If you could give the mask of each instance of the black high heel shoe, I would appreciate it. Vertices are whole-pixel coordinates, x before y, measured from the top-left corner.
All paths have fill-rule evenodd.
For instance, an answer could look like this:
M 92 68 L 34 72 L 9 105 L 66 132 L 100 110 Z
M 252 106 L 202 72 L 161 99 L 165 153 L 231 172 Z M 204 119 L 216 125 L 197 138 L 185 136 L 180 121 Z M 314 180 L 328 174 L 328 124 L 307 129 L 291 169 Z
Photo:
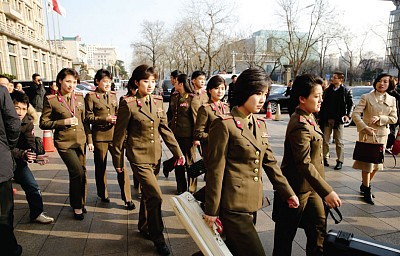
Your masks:
M 82 213 L 86 214 L 87 212 L 87 210 L 84 206 L 82 209 Z
M 79 214 L 80 213 L 75 213 L 75 210 L 74 213 L 74 218 L 77 220 L 83 220 L 84 219 L 84 215 L 83 212 Z
M 125 205 L 128 210 L 132 210 L 136 209 L 136 207 L 133 201 L 129 201 L 125 202 Z

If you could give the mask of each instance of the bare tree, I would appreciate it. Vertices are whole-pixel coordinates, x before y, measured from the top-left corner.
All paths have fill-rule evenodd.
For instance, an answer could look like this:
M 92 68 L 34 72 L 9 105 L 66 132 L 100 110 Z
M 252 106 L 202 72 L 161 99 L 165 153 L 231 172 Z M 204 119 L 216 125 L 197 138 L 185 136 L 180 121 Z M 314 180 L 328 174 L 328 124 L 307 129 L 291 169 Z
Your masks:
M 280 39 L 283 43 L 281 48 L 284 55 L 288 60 L 290 65 L 292 65 L 293 72 L 295 76 L 299 73 L 303 64 L 309 56 L 310 51 L 313 47 L 315 48 L 317 44 L 323 36 L 322 32 L 318 30 L 323 23 L 324 20 L 331 16 L 332 11 L 329 7 L 327 0 L 315 0 L 314 3 L 303 8 L 299 8 L 300 0 L 278 0 L 278 4 L 282 10 L 279 16 L 284 19 L 287 32 L 287 36 Z M 300 32 L 300 16 L 304 17 L 308 10 L 311 10 L 309 16 L 309 21 L 305 32 Z
M 345 63 L 346 67 L 347 78 L 349 86 L 352 86 L 354 80 L 357 76 L 357 70 L 363 55 L 364 50 L 363 49 L 365 42 L 367 38 L 367 31 L 364 35 L 361 42 L 354 39 L 353 32 L 348 30 L 343 32 L 339 40 L 345 49 L 343 49 L 339 43 L 338 47 L 341 55 L 341 60 Z
M 228 31 L 232 21 L 231 14 L 235 5 L 224 3 L 223 1 L 211 0 L 191 0 L 185 10 L 189 10 L 186 21 L 189 26 L 185 26 L 185 32 L 192 42 L 198 52 L 195 57 L 200 65 L 199 68 L 202 69 L 207 65 L 208 76 L 212 73 L 213 60 L 221 50 L 221 45 L 223 45 L 225 32 L 223 31 Z M 202 65 L 203 60 L 207 61 Z
M 142 22 L 142 28 L 143 28 L 141 33 L 144 41 L 135 42 L 130 45 L 134 48 L 135 53 L 146 56 L 151 62 L 153 67 L 157 67 L 158 61 L 160 56 L 164 54 L 164 41 L 163 41 L 165 37 L 164 22 L 158 21 L 153 22 L 147 21 Z

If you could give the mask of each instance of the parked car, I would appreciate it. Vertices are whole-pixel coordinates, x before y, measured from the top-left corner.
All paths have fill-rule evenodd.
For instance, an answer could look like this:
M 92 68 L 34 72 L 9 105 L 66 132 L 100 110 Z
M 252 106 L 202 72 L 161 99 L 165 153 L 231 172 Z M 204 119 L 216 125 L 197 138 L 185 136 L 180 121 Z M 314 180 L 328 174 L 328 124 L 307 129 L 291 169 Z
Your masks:
M 75 89 L 76 92 L 82 92 L 85 97 L 87 93 L 91 91 L 95 91 L 95 87 L 94 89 L 90 86 L 86 85 L 88 84 L 84 84 L 80 83 L 82 84 L 77 84 L 76 88 Z
M 89 81 L 80 81 L 80 83 L 82 86 L 83 87 L 87 89 L 85 90 L 91 91 L 95 91 L 96 89 L 96 85 L 95 87 L 94 83 L 92 83 Z M 91 80 L 92 82 L 94 81 L 92 80 Z
M 281 111 L 287 111 L 288 109 L 288 105 L 290 97 L 285 95 L 286 93 L 287 87 L 282 85 L 273 84 L 271 87 L 270 92 L 267 98 L 263 108 L 264 113 L 267 109 L 269 102 L 271 105 L 271 110 L 272 114 L 276 114 L 277 109 L 279 103 Z
M 374 90 L 373 86 L 357 86 L 353 87 L 349 87 L 350 91 L 351 90 L 353 98 L 353 110 L 357 104 L 358 104 L 360 100 L 362 95 L 370 92 Z M 344 125 L 345 127 L 349 126 L 353 123 L 351 117 L 350 118 L 349 122 L 345 123 Z
M 172 84 L 170 79 L 167 79 L 162 81 L 161 88 L 162 89 L 161 94 L 163 98 L 163 101 L 169 101 L 171 96 L 171 91 L 174 86 Z

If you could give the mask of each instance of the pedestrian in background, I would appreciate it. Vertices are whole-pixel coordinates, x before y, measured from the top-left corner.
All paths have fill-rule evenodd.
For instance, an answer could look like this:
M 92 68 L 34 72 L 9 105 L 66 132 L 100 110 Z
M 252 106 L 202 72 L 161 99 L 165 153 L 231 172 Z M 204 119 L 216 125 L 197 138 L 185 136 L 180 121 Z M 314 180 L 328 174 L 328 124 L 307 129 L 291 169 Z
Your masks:
M 14 87 L 16 91 L 17 90 L 23 92 L 24 92 L 23 87 L 21 83 L 16 83 Z
M 235 95 L 231 114 L 220 116 L 214 120 L 211 124 L 208 136 L 209 161 L 206 179 L 205 221 L 211 228 L 219 215 L 226 237 L 226 244 L 233 255 L 265 255 L 262 244 L 255 228 L 256 212 L 262 207 L 263 197 L 262 168 L 264 169 L 274 188 L 285 201 L 293 208 L 298 207 L 298 199 L 278 166 L 268 141 L 268 133 L 264 119 L 255 118 L 253 114 L 258 113 L 264 105 L 269 86 L 271 82 L 267 74 L 261 69 L 251 68 L 242 72 L 237 79 Z
M 177 79 L 177 86 L 175 92 L 170 96 L 172 97 L 170 106 L 173 115 L 169 125 L 186 159 L 186 165 L 190 165 L 194 163 L 196 159 L 196 148 L 197 146 L 194 142 L 194 137 L 195 113 L 196 112 L 195 107 L 192 103 L 196 95 L 191 92 L 191 87 L 188 81 L 188 76 L 185 74 L 180 74 Z M 188 183 L 186 179 L 186 166 L 175 166 L 175 174 L 177 185 L 177 193 L 178 195 L 188 190 L 192 193 L 196 192 L 197 184 L 197 179 L 188 178 Z
M 388 124 L 396 124 L 398 119 L 396 103 L 396 99 L 388 94 L 387 92 L 395 88 L 395 84 L 393 78 L 389 74 L 383 73 L 374 80 L 373 86 L 375 90 L 367 94 L 362 95 L 360 101 L 353 111 L 352 118 L 357 127 L 359 134 L 358 140 L 363 142 L 365 137 L 367 142 L 376 142 L 384 144 L 384 149 L 388 138 L 389 130 Z M 355 160 L 352 168 L 362 170 L 362 183 L 360 187 L 360 191 L 363 195 L 364 202 L 374 205 L 373 195 L 371 191 L 371 181 L 374 177 L 377 171 L 383 170 L 383 164 L 373 164 Z
M 44 213 L 43 200 L 39 185 L 29 167 L 28 163 L 37 163 L 41 165 L 48 163 L 48 159 L 47 155 L 38 155 L 35 141 L 34 126 L 30 116 L 27 113 L 29 102 L 29 98 L 25 93 L 18 91 L 14 91 L 11 95 L 15 108 L 21 122 L 21 132 L 16 146 L 12 151 L 12 153 L 16 163 L 16 168 L 14 172 L 14 181 L 20 184 L 25 193 L 27 202 L 28 202 L 30 213 L 30 221 L 45 224 L 53 223 L 54 219 Z
M 35 72 L 32 76 L 32 82 L 28 88 L 26 88 L 25 92 L 28 96 L 30 100 L 31 105 L 34 107 L 37 113 L 38 117 L 40 118 L 43 107 L 43 103 L 46 92 L 40 75 L 36 73 Z
M 287 97 L 290 97 L 291 95 L 292 90 L 293 80 L 289 80 L 285 93 L 286 98 Z M 295 109 L 296 106 L 291 106 L 289 103 L 288 111 L 289 117 L 294 113 Z
M 336 154 L 337 156 L 335 170 L 338 170 L 342 169 L 344 158 L 344 144 L 343 140 L 344 124 L 348 122 L 353 108 L 353 103 L 351 90 L 350 90 L 343 84 L 344 78 L 344 74 L 341 72 L 335 72 L 332 77 L 331 85 L 323 92 L 323 101 L 321 106 L 321 110 L 318 115 L 320 125 L 324 135 L 323 151 L 324 159 L 324 166 L 329 166 L 328 159 L 330 155 L 329 150 L 329 145 L 330 137 L 333 131 L 333 136 L 336 146 Z
M 232 107 L 232 104 L 234 96 L 235 92 L 234 94 L 235 84 L 237 79 L 237 75 L 232 75 L 231 78 L 232 82 L 229 84 L 228 89 L 228 102 Z
M 87 180 L 86 161 L 85 146 L 88 129 L 84 124 L 85 114 L 85 104 L 83 94 L 78 92 L 74 92 L 79 76 L 75 70 L 70 68 L 63 68 L 58 74 L 56 80 L 58 88 L 57 95 L 49 95 L 45 97 L 42 116 L 40 118 L 40 128 L 43 130 L 54 130 L 54 143 L 61 158 L 67 167 L 70 181 L 69 188 L 70 204 L 73 210 L 75 220 L 83 220 L 84 218 L 87 189 Z
M 274 204 L 272 217 L 275 222 L 274 247 L 273 256 L 290 256 L 292 252 L 292 245 L 296 232 L 299 227 L 303 228 L 307 237 L 306 255 L 323 255 L 323 243 L 327 227 L 325 209 L 323 199 L 329 207 L 337 207 L 341 206 L 341 201 L 337 194 L 325 180 L 325 175 L 323 163 L 322 147 L 323 141 L 323 134 L 317 123 L 313 113 L 318 113 L 321 107 L 323 91 L 322 86 L 322 79 L 309 74 L 305 74 L 300 76 L 296 77 L 292 89 L 291 100 L 296 107 L 295 111 L 289 121 L 286 132 L 284 146 L 284 154 L 281 167 L 283 175 L 285 176 L 299 199 L 301 205 L 296 209 L 291 209 L 287 206 L 286 202 L 276 195 L 274 197 Z
M 208 81 L 206 89 L 209 100 L 208 104 L 203 104 L 199 109 L 194 130 L 194 139 L 200 141 L 201 147 L 202 157 L 206 168 L 208 165 L 208 137 L 209 129 L 211 124 L 218 116 L 223 115 L 229 113 L 229 105 L 221 100 L 225 95 L 226 87 L 226 83 L 225 79 L 218 75 L 215 75 Z M 204 202 L 205 187 L 193 194 L 197 200 Z
M 134 175 L 139 181 L 142 189 L 142 193 L 139 216 L 139 230 L 145 238 L 151 239 L 156 247 L 159 254 L 164 255 L 169 255 L 170 251 L 165 242 L 163 231 L 164 227 L 161 214 L 162 194 L 157 178 L 160 170 L 160 166 L 162 150 L 160 135 L 180 165 L 184 164 L 185 160 L 181 151 L 170 129 L 167 124 L 166 114 L 163 108 L 163 100 L 162 96 L 152 95 L 155 87 L 157 77 L 157 73 L 154 68 L 146 65 L 139 65 L 133 72 L 128 84 L 128 89 L 135 93 L 134 96 L 125 97 L 121 102 L 119 110 L 113 138 L 113 142 L 115 149 L 115 154 L 113 154 L 113 162 L 117 172 L 121 172 L 124 165 L 123 151 L 125 138 L 127 138 L 125 149 L 126 149 L 126 155 L 130 163 Z
M 56 95 L 58 90 L 58 88 L 56 82 L 57 81 L 52 81 L 50 84 L 50 85 L 46 92 L 46 96 L 49 95 Z
M 177 83 L 177 79 L 178 75 L 182 74 L 182 72 L 178 70 L 175 70 L 171 72 L 170 77 L 171 85 L 172 83 L 173 87 L 170 92 L 169 104 L 167 112 L 167 116 L 168 122 L 170 122 L 172 118 L 172 109 L 170 107 L 171 103 L 172 95 L 176 89 Z
M 117 112 L 118 108 L 116 92 L 111 90 L 112 75 L 107 69 L 101 69 L 96 72 L 94 79 L 94 82 L 97 87 L 94 92 L 89 92 L 85 98 L 85 122 L 90 125 L 90 131 L 87 138 L 89 151 L 93 151 L 94 153 L 95 175 L 97 194 L 101 199 L 102 202 L 110 203 L 107 188 L 107 175 L 106 171 L 107 163 L 107 154 L 109 150 L 112 155 L 114 153 L 113 149 L 112 140 L 114 132 L 114 128 L 117 118 Z M 124 165 L 121 172 L 117 172 L 117 178 L 121 193 L 121 198 L 124 202 L 128 210 L 132 210 L 136 208 L 132 200 L 129 174 Z
M 20 132 L 21 124 L 10 96 L 6 88 L 0 85 L 0 146 L 0 160 L 1 164 L 0 169 L 0 242 L 1 254 L 13 256 L 18 256 L 22 254 L 22 247 L 17 242 L 13 231 L 14 209 L 14 203 L 12 183 L 11 178 L 12 180 L 14 169 L 14 162 L 11 151 L 17 144 Z

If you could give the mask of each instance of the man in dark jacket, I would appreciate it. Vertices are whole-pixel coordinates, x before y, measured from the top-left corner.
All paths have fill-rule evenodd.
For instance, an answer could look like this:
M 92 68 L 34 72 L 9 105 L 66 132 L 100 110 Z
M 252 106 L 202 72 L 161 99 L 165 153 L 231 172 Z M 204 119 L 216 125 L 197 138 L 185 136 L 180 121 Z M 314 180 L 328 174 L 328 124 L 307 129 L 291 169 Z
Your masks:
M 45 224 L 53 223 L 54 219 L 44 214 L 43 209 L 43 201 L 39 186 L 36 181 L 28 165 L 28 162 L 35 162 L 42 165 L 48 162 L 47 155 L 37 155 L 36 148 L 34 130 L 34 126 L 29 115 L 26 114 L 29 106 L 29 99 L 26 94 L 15 90 L 11 95 L 17 113 L 21 122 L 21 131 L 17 145 L 12 151 L 13 156 L 16 162 L 16 168 L 14 172 L 14 180 L 21 185 L 26 195 L 30 210 L 30 221 Z
M 331 85 L 324 92 L 322 105 L 319 114 L 319 123 L 324 134 L 323 152 L 324 156 L 324 165 L 329 166 L 328 162 L 329 152 L 329 143 L 330 137 L 333 131 L 333 139 L 335 140 L 337 157 L 335 170 L 340 170 L 342 167 L 344 159 L 344 146 L 343 139 L 344 123 L 348 122 L 353 108 L 353 103 L 351 90 L 350 90 L 343 84 L 344 78 L 344 74 L 341 72 L 335 72 L 332 77 Z
M 33 81 L 29 88 L 28 87 L 25 91 L 29 98 L 30 102 L 37 112 L 39 118 L 41 114 L 43 107 L 43 100 L 46 93 L 46 91 L 42 82 L 42 80 L 39 74 L 36 73 L 32 75 L 32 79 Z
M 8 255 L 21 255 L 22 249 L 20 245 L 18 245 L 13 231 L 13 219 L 14 217 L 13 212 L 14 206 L 12 185 L 11 178 L 13 177 L 14 163 L 10 149 L 13 149 L 16 145 L 19 137 L 20 129 L 20 121 L 16 112 L 8 91 L 5 87 L 0 86 L 0 110 L 1 114 L 0 119 L 0 196 L 0 242 L 1 254 Z

